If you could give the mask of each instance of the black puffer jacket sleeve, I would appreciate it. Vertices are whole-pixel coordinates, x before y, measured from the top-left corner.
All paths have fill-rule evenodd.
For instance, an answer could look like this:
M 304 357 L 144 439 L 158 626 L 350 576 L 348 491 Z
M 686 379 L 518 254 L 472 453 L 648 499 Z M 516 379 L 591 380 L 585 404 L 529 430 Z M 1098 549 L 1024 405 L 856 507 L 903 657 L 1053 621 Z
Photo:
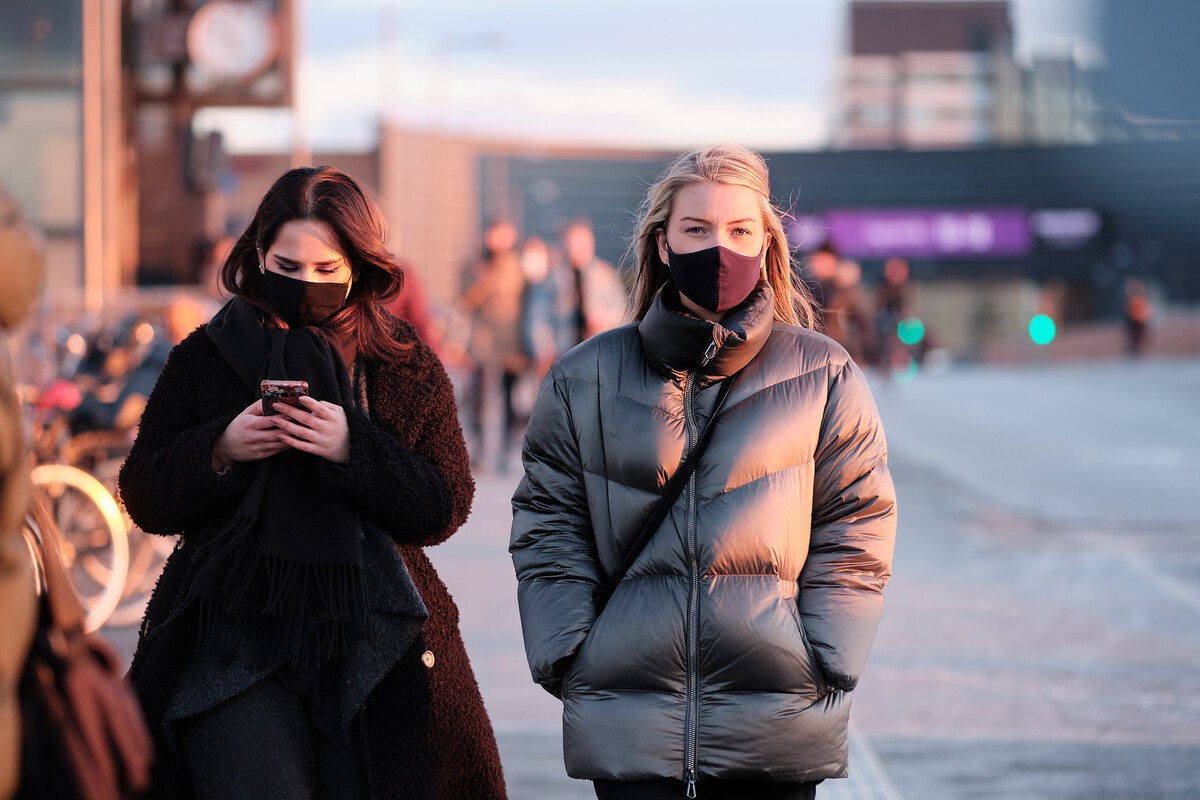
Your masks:
M 399 364 L 383 366 L 373 371 L 368 381 L 369 415 L 353 410 L 347 412 L 350 437 L 350 457 L 348 466 L 327 465 L 327 474 L 332 484 L 399 543 L 429 546 L 443 542 L 466 521 L 475 494 L 467 449 L 457 414 L 453 387 L 438 357 L 424 343 L 415 343 L 410 358 Z
M 581 457 L 566 395 L 568 391 L 595 391 L 595 386 L 565 381 L 552 370 L 542 385 L 528 426 L 523 453 L 525 475 L 513 498 L 514 516 L 510 546 L 518 583 L 518 599 L 528 660 L 534 680 L 556 696 L 560 695 L 564 669 L 585 638 L 596 618 L 594 591 L 602 579 L 593 531 L 588 516 Z
M 211 466 L 212 447 L 220 434 L 251 399 L 249 391 L 236 392 L 241 385 L 216 352 L 201 327 L 173 349 L 149 397 L 140 421 L 137 438 L 118 475 L 119 495 L 133 521 L 145 531 L 161 535 L 194 534 L 203 529 L 205 520 L 238 500 L 247 490 L 252 474 L 251 468 L 240 464 L 225 475 L 216 475 Z M 204 398 L 222 394 L 226 402 L 220 408 L 204 403 Z M 227 384 L 229 392 L 220 391 Z
M 884 587 L 890 575 L 896 525 L 895 493 L 887 462 L 887 448 L 878 414 L 864 375 L 849 359 L 842 367 L 833 369 L 817 452 L 810 551 L 800 577 L 800 611 L 806 631 L 828 684 L 846 692 L 854 689 L 864 667 L 882 612 Z

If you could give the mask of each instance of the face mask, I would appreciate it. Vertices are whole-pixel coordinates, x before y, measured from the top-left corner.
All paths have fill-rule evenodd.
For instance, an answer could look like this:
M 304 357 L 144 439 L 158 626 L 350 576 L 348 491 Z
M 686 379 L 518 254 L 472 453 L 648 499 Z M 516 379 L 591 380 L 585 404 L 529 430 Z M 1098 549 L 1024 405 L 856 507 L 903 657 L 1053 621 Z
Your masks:
M 676 286 L 682 294 L 702 308 L 718 313 L 723 312 L 740 304 L 750 295 L 761 277 L 762 252 L 752 256 L 741 255 L 721 246 L 717 246 L 689 253 L 675 253 L 668 244 L 669 269 Z
M 267 296 L 272 305 L 285 320 L 306 325 L 315 325 L 333 315 L 342 308 L 349 293 L 351 282 L 333 283 L 305 281 L 267 270 L 264 274 Z

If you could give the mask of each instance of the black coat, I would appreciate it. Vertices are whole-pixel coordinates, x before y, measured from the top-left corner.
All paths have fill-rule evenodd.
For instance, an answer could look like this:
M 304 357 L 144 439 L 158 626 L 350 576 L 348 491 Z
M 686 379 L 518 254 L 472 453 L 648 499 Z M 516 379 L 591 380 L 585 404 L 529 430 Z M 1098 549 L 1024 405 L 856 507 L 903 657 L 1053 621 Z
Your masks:
M 402 358 L 386 365 L 368 361 L 366 379 L 369 416 L 349 407 L 350 463 L 344 467 L 325 462 L 323 479 L 394 540 L 429 613 L 419 638 L 369 695 L 351 729 L 368 770 L 372 798 L 502 798 L 506 794 L 495 738 L 458 627 L 458 609 L 422 548 L 443 542 L 466 521 L 475 490 L 451 385 L 439 360 L 406 323 L 396 322 L 396 339 L 411 346 Z M 194 615 L 184 612 L 164 625 L 186 595 L 194 572 L 193 551 L 205 537 L 213 535 L 247 489 L 256 466 L 242 463 L 222 477 L 211 470 L 211 446 L 230 421 L 256 398 L 218 352 L 202 325 L 173 350 L 149 398 L 136 441 L 119 475 L 120 495 L 132 519 L 147 532 L 181 536 L 180 544 L 167 562 L 146 612 L 130 675 L 158 742 L 162 794 L 173 795 L 181 770 L 166 742 L 163 719 L 174 689 L 187 666 L 197 637 Z M 422 659 L 427 650 L 434 655 L 431 668 Z

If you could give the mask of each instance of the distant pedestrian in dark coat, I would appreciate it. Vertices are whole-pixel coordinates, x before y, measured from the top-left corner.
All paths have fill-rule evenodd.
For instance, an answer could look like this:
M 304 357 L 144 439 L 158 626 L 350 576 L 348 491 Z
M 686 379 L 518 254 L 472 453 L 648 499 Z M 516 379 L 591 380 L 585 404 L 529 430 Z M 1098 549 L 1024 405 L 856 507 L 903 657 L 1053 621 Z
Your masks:
M 133 519 L 147 532 L 181 536 L 148 606 L 131 675 L 159 743 L 160 795 L 185 797 L 498 798 L 506 795 L 495 740 L 457 625 L 459 612 L 422 548 L 444 541 L 466 519 L 475 490 L 450 384 L 438 359 L 409 326 L 381 310 L 402 284 L 403 272 L 384 246 L 384 228 L 374 205 L 350 177 L 325 167 L 290 170 L 274 184 L 222 267 L 222 284 L 234 297 L 216 316 L 175 347 L 148 401 L 136 441 L 119 477 L 121 495 Z M 257 399 L 260 378 L 307 380 L 310 394 L 296 408 Z
M 824 288 L 824 300 L 821 312 L 825 333 L 845 348 L 856 362 L 864 366 L 870 361 L 875 349 L 874 320 L 861 283 L 861 268 L 856 261 L 843 259 L 838 262 L 831 282 Z
M 1139 279 L 1131 278 L 1125 282 L 1122 312 L 1126 337 L 1126 352 L 1131 357 L 1141 356 L 1145 346 L 1149 324 L 1152 314 L 1152 307 L 1146 285 Z

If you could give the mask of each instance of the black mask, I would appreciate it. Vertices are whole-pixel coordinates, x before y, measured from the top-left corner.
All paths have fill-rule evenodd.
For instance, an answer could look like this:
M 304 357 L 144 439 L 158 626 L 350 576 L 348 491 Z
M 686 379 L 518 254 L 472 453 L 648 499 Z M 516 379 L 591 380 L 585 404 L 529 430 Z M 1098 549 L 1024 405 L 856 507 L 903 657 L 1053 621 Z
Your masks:
M 267 296 L 272 305 L 286 321 L 303 325 L 317 325 L 336 313 L 342 308 L 349 293 L 350 281 L 339 283 L 309 282 L 267 270 L 264 274 Z
M 758 255 L 744 256 L 722 246 L 717 246 L 689 253 L 675 253 L 667 243 L 669 259 L 668 267 L 675 284 L 681 293 L 702 308 L 717 313 L 721 313 L 742 303 L 754 289 L 762 274 L 762 250 Z

